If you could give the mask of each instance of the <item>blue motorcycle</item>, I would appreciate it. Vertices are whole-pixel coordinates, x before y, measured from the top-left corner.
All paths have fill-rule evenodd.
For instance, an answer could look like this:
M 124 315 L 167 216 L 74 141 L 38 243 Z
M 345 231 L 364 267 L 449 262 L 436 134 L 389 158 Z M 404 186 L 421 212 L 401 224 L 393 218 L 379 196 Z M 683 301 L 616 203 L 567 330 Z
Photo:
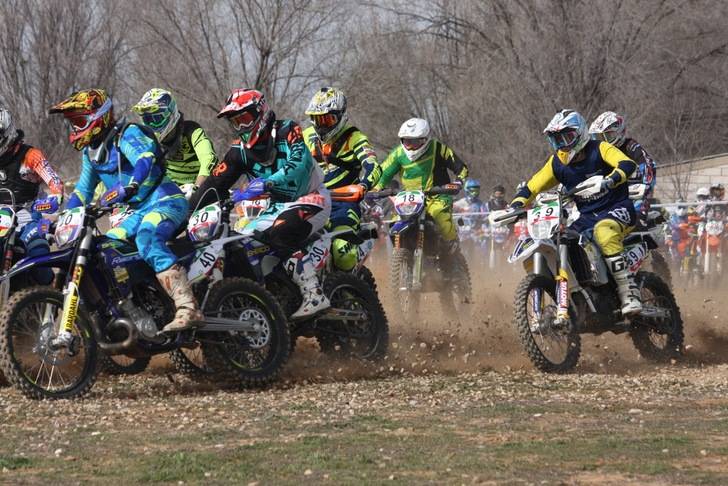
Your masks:
M 46 255 L 22 259 L 2 278 L 10 278 L 37 267 L 57 268 L 57 286 L 34 286 L 15 293 L 0 313 L 0 367 L 10 382 L 29 398 L 77 398 L 89 392 L 96 379 L 100 351 L 113 355 L 122 354 L 134 357 L 144 357 L 186 348 L 201 347 L 205 360 L 221 381 L 233 381 L 242 386 L 259 386 L 268 384 L 276 378 L 289 357 L 290 337 L 288 322 L 281 306 L 265 288 L 250 279 L 225 276 L 225 248 L 236 241 L 235 237 L 210 242 L 193 236 L 204 234 L 207 223 L 203 214 L 197 221 L 190 220 L 191 238 L 174 240 L 170 245 L 188 271 L 188 276 L 205 316 L 203 327 L 175 333 L 161 333 L 160 329 L 174 317 L 175 305 L 159 284 L 152 269 L 144 262 L 133 244 L 105 237 L 97 230 L 97 221 L 111 212 L 110 208 L 87 206 L 70 209 L 60 215 L 55 233 L 58 250 Z

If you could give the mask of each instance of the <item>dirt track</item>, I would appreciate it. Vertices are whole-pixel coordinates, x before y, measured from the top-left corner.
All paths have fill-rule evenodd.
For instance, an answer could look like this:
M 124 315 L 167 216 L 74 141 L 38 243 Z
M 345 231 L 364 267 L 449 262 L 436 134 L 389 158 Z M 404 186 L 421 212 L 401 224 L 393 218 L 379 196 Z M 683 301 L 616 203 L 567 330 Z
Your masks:
M 621 483 L 648 484 L 728 484 L 728 365 L 728 328 L 718 310 L 727 292 L 677 292 L 686 325 L 687 356 L 676 364 L 658 366 L 641 360 L 626 336 L 584 337 L 582 362 L 575 373 L 565 376 L 545 376 L 534 371 L 523 354 L 511 326 L 511 292 L 520 273 L 507 269 L 500 274 L 476 277 L 476 319 L 464 324 L 441 316 L 436 302 L 427 302 L 417 322 L 393 322 L 391 355 L 381 364 L 367 367 L 322 356 L 313 343 L 302 340 L 281 384 L 265 392 L 232 392 L 194 383 L 175 373 L 163 359 L 142 377 L 101 378 L 90 398 L 77 403 L 29 403 L 13 390 L 0 390 L 0 409 L 5 418 L 0 427 L 0 482 L 106 482 L 122 474 L 129 482 L 246 483 L 271 484 L 285 482 L 377 483 L 387 481 L 411 483 L 471 483 L 494 482 L 545 484 Z M 374 268 L 382 290 L 387 288 L 383 264 Z M 393 305 L 385 295 L 385 308 Z

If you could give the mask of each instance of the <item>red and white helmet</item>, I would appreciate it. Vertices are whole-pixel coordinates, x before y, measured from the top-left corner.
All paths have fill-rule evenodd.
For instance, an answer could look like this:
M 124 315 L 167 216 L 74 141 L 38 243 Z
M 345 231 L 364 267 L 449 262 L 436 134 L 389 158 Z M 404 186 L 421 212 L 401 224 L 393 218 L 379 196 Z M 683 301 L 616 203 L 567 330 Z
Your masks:
M 226 104 L 217 115 L 218 118 L 226 118 L 245 144 L 246 149 L 251 149 L 270 128 L 275 117 L 274 113 L 269 107 L 261 91 L 250 89 L 235 89 L 227 99 Z
M 616 146 L 620 146 L 625 138 L 626 127 L 625 118 L 612 111 L 606 111 L 597 117 L 591 125 L 589 131 L 594 139 L 601 140 Z

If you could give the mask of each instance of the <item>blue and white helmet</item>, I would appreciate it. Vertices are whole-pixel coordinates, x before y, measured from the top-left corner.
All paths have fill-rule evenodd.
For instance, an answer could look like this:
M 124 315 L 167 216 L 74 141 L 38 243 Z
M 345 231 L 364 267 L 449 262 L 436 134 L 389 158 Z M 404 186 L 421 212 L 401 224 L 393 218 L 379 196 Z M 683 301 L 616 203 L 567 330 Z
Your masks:
M 590 139 L 587 123 L 583 116 L 575 110 L 565 109 L 555 115 L 544 130 L 544 133 L 553 149 L 567 154 L 567 158 L 566 163 L 570 162 L 586 145 Z

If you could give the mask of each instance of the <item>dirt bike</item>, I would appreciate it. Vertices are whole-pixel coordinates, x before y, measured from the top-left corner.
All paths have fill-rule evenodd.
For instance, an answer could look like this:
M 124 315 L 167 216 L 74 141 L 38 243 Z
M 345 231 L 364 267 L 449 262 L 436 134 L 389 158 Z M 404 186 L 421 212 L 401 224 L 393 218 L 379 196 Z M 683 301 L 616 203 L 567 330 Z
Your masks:
M 10 382 L 29 398 L 77 398 L 89 392 L 95 381 L 98 369 L 99 352 L 145 357 L 185 347 L 201 346 L 206 360 L 224 381 L 233 380 L 242 386 L 260 386 L 273 382 L 288 359 L 290 344 L 288 322 L 279 304 L 271 294 L 257 283 L 247 279 L 224 277 L 225 263 L 218 252 L 237 239 L 213 242 L 178 240 L 170 243 L 170 248 L 180 256 L 179 264 L 184 265 L 204 313 L 204 327 L 192 330 L 168 333 L 159 332 L 162 325 L 172 320 L 175 312 L 174 304 L 157 280 L 153 271 L 129 243 L 100 235 L 96 225 L 97 220 L 112 211 L 109 207 L 87 206 L 66 210 L 60 215 L 55 233 L 58 250 L 47 255 L 21 260 L 7 274 L 12 275 L 40 266 L 56 267 L 64 284 L 63 291 L 45 286 L 27 288 L 13 295 L 0 314 L 0 366 Z M 199 234 L 204 233 L 205 222 L 191 222 Z
M 361 277 L 363 264 L 377 236 L 373 225 L 364 224 L 359 232 L 346 229 L 334 231 L 323 230 L 312 235 L 299 246 L 307 248 L 313 260 L 325 293 L 331 302 L 331 308 L 313 317 L 292 322 L 292 336 L 316 337 L 323 352 L 340 354 L 365 360 L 378 360 L 387 353 L 389 329 L 386 316 L 376 291 L 376 284 Z M 281 302 L 289 316 L 301 305 L 302 299 L 299 288 L 291 279 L 289 269 L 295 263 L 288 258 L 297 249 L 281 247 L 270 242 L 262 232 L 248 229 L 247 221 L 239 221 L 234 226 L 236 232 L 247 237 L 242 243 L 250 261 L 249 267 L 238 269 L 245 274 L 262 282 Z M 338 237 L 359 245 L 360 257 L 357 267 L 350 273 L 335 270 L 330 252 L 332 241 Z M 267 208 L 271 198 L 266 195 L 251 197 L 242 195 L 240 205 L 259 204 Z M 339 192 L 341 197 L 346 197 L 347 189 L 343 188 Z M 264 212 L 260 217 L 267 217 Z
M 567 372 L 577 365 L 581 350 L 580 334 L 627 333 L 642 356 L 650 360 L 665 361 L 680 355 L 683 343 L 683 324 L 679 309 L 669 286 L 656 275 L 639 269 L 649 251 L 655 244 L 650 235 L 642 234 L 628 236 L 624 241 L 629 268 L 634 274 L 641 293 L 643 307 L 640 314 L 632 318 L 622 318 L 617 287 L 595 242 L 588 236 L 570 229 L 566 224 L 568 216 L 564 210 L 565 203 L 574 196 L 586 197 L 598 193 L 601 183 L 589 179 L 569 192 L 543 193 L 538 196 L 532 208 L 502 211 L 491 216 L 493 224 L 507 224 L 526 217 L 530 238 L 520 241 L 509 259 L 511 263 L 522 262 L 527 274 L 516 288 L 514 308 L 514 320 L 521 342 L 534 366 L 544 372 Z
M 444 312 L 449 315 L 467 318 L 470 311 L 469 304 L 472 300 L 471 282 L 467 262 L 459 250 L 448 257 L 444 257 L 449 251 L 448 244 L 440 236 L 434 222 L 426 215 L 425 206 L 427 197 L 444 194 L 449 195 L 458 194 L 460 185 L 447 185 L 440 187 L 434 187 L 426 191 L 418 190 L 398 192 L 394 198 L 394 208 L 400 219 L 393 224 L 390 230 L 390 236 L 393 241 L 393 250 L 390 262 L 390 283 L 392 291 L 396 298 L 403 318 L 411 318 L 412 312 L 417 312 L 421 295 L 427 292 L 437 292 Z M 391 189 L 369 193 L 368 197 L 376 199 L 393 195 Z

